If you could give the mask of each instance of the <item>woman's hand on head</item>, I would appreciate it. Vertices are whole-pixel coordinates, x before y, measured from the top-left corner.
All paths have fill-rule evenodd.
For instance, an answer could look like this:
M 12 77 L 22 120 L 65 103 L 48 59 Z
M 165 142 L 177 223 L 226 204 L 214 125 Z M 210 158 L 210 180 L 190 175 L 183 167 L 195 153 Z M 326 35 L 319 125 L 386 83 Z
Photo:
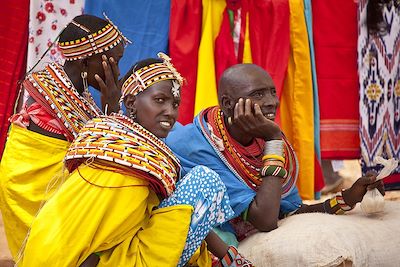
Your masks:
M 234 110 L 233 124 L 235 124 L 241 128 L 244 132 L 252 137 L 257 138 L 262 138 L 266 140 L 282 139 L 281 129 L 274 121 L 269 119 L 264 116 L 259 105 L 257 104 L 253 104 L 250 99 L 243 100 L 245 99 L 240 98 L 236 104 Z
M 104 71 L 105 77 L 104 81 L 97 73 L 95 76 L 96 81 L 98 82 L 101 93 L 101 100 L 103 111 L 106 105 L 108 105 L 107 113 L 109 114 L 112 112 L 119 112 L 119 100 L 121 96 L 121 87 L 118 79 L 119 75 L 119 68 L 117 63 L 112 57 L 108 58 L 106 55 L 102 55 L 102 66 Z
M 349 205 L 350 206 L 354 206 L 356 203 L 361 202 L 364 196 L 368 190 L 373 190 L 371 189 L 377 188 L 382 195 L 385 195 L 384 184 L 383 186 L 383 181 L 381 180 L 376 181 L 377 174 L 374 172 L 367 172 L 366 175 L 360 178 L 348 189 L 343 191 L 343 196 L 345 203 Z

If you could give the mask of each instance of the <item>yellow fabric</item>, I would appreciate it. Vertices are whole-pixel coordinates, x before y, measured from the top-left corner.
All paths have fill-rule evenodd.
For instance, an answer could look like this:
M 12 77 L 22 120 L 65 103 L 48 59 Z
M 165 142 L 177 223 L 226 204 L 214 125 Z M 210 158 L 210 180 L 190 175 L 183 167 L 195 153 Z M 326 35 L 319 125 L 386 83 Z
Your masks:
M 252 63 L 252 58 L 250 42 L 249 33 L 249 11 L 246 16 L 246 27 L 244 44 L 243 61 L 243 63 Z
M 210 254 L 207 248 L 207 244 L 204 240 L 201 245 L 196 251 L 189 261 L 188 264 L 190 266 L 208 267 L 212 266 L 212 259 Z
M 210 106 L 214 106 L 218 104 L 214 57 L 215 40 L 220 30 L 223 16 L 223 12 L 226 6 L 226 0 L 202 0 L 203 7 L 202 30 L 201 39 L 198 54 L 198 67 L 196 88 L 195 107 L 195 115 L 203 109 Z
M 297 184 L 302 199 L 314 199 L 314 136 L 313 113 L 313 93 L 310 54 L 304 14 L 304 6 L 302 0 L 289 0 L 290 12 L 290 55 L 287 74 L 281 98 L 281 103 L 280 107 L 282 128 L 295 150 L 299 160 L 300 169 Z
M 114 170 L 107 170 L 80 165 L 41 210 L 33 224 L 20 266 L 44 266 L 49 263 L 53 266 L 79 266 L 92 252 L 106 251 L 116 246 L 116 251 L 128 252 L 108 259 L 109 266 L 166 266 L 166 258 L 172 266 L 176 265 L 184 247 L 193 207 L 182 205 L 152 211 L 159 203 L 157 195 L 149 189 L 147 181 L 118 173 Z M 132 265 L 127 265 L 129 261 Z
M 9 248 L 14 259 L 15 259 L 33 219 L 37 212 L 42 202 L 52 193 L 52 189 L 46 194 L 47 187 L 50 181 L 57 175 L 62 176 L 62 161 L 69 145 L 67 141 L 60 140 L 55 138 L 48 137 L 15 125 L 11 125 L 8 139 L 0 165 L 1 200 L 0 205 L 2 214 Z
M 103 253 L 97 266 L 110 266 L 108 267 L 120 266 L 176 266 L 183 251 L 187 236 L 192 211 L 192 207 L 187 205 L 179 205 L 159 209 L 154 211 L 150 216 L 148 224 L 134 236 L 127 239 L 114 248 Z

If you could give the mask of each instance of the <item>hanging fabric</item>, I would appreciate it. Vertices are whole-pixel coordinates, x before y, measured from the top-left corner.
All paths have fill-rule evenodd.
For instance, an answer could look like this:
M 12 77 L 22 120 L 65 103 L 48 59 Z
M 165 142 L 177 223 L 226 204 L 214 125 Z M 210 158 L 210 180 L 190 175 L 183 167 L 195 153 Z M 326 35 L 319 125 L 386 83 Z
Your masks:
M 362 169 L 363 173 L 369 170 L 374 170 L 378 171 L 382 169 L 382 165 L 377 165 L 374 159 L 378 156 L 385 158 L 400 158 L 400 123 L 400 6 L 397 1 L 389 1 L 385 4 L 380 6 L 380 9 L 375 9 L 382 18 L 381 24 L 374 23 L 370 23 L 367 11 L 369 5 L 374 3 L 374 1 L 360 0 L 358 4 L 359 25 L 358 48 L 358 59 L 360 94 L 359 106 L 360 118 L 361 160 Z M 384 180 L 386 187 L 393 188 L 400 188 L 400 166 L 389 177 Z M 383 32 L 371 32 L 374 27 L 379 27 L 384 24 Z
M 359 158 L 360 153 L 358 132 L 359 118 L 359 114 L 357 105 L 358 99 L 357 68 L 356 64 L 357 56 L 356 51 L 357 25 L 356 23 L 357 19 L 356 4 L 354 1 L 342 0 L 312 0 L 314 35 L 314 42 L 320 106 L 321 150 L 322 159 L 354 159 Z
M 197 74 L 198 56 L 198 52 L 200 44 L 200 40 L 202 23 L 202 0 L 189 0 L 185 1 L 177 0 L 171 0 L 171 11 L 169 31 L 169 54 L 175 66 L 185 79 L 185 82 L 181 91 L 181 101 L 179 109 L 179 114 L 178 121 L 183 124 L 186 124 L 192 122 L 194 115 L 194 111 L 196 88 Z
M 223 16 L 223 12 L 226 6 L 225 0 L 202 0 L 203 8 L 202 31 L 199 50 L 197 79 L 195 105 L 195 115 L 204 108 L 218 104 L 217 96 L 217 92 L 214 54 L 215 40 L 220 30 Z
M 290 54 L 288 68 L 281 99 L 281 103 L 280 107 L 282 128 L 297 154 L 300 168 L 297 184 L 302 199 L 314 199 L 314 147 L 313 94 L 311 64 L 309 47 L 306 23 L 304 13 L 304 5 L 302 0 L 289 0 L 290 14 Z
M 318 88 L 316 70 L 315 57 L 313 36 L 312 11 L 312 7 L 311 0 L 304 0 L 304 10 L 305 14 L 308 37 L 310 53 L 311 67 L 312 75 L 313 95 L 314 117 L 314 144 L 315 152 L 314 169 L 315 181 L 314 185 L 315 195 L 315 199 L 320 199 L 320 192 L 324 185 L 324 181 L 322 169 L 320 141 L 320 120 L 319 107 Z
M 0 24 L 5 25 L 12 25 L 12 30 L 2 32 L 0 36 L 0 49 L 2 56 L 2 64 L 0 64 L 0 150 L 0 160 L 2 155 L 7 135 L 9 124 L 8 118 L 12 115 L 18 92 L 18 80 L 22 79 L 23 74 L 25 73 L 26 63 L 27 44 L 28 32 L 29 6 L 29 0 L 20 0 L 17 5 L 15 1 L 7 1 L 3 3 L 0 13 Z

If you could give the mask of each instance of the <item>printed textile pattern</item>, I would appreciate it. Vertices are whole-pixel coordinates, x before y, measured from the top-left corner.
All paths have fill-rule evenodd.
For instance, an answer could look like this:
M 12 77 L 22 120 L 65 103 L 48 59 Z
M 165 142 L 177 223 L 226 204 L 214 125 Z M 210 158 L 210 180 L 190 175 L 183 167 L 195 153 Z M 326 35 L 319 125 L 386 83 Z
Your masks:
M 177 183 L 175 192 L 170 197 L 166 199 L 160 204 L 160 208 L 177 205 L 191 205 L 194 210 L 192 215 L 185 247 L 179 262 L 178 266 L 185 266 L 185 265 L 204 239 L 205 239 L 209 232 L 213 228 L 229 220 L 235 214 L 230 206 L 228 197 L 225 186 L 221 180 L 218 174 L 206 167 L 201 165 L 195 167 L 182 179 Z
M 387 33 L 383 34 L 368 34 L 367 23 L 367 0 L 359 1 L 358 12 L 359 25 L 358 50 L 358 60 L 360 92 L 360 98 L 359 107 L 361 116 L 360 118 L 361 162 L 363 174 L 369 170 L 374 170 L 379 171 L 382 167 L 373 162 L 376 156 L 381 156 L 385 158 L 400 158 L 400 7 L 398 1 L 391 1 L 383 6 L 383 17 L 386 24 Z M 400 166 L 393 172 L 394 173 L 400 173 Z
M 47 0 L 42 0 L 38 1 L 30 1 L 30 15 L 29 28 L 28 51 L 28 62 L 27 66 L 28 70 L 34 65 L 45 51 L 50 47 L 57 36 L 61 31 L 74 17 L 83 14 L 84 0 L 55 1 Z M 54 62 L 63 63 L 63 58 L 56 44 L 54 45 L 42 60 L 41 65 L 37 65 L 37 69 L 41 69 L 50 62 Z

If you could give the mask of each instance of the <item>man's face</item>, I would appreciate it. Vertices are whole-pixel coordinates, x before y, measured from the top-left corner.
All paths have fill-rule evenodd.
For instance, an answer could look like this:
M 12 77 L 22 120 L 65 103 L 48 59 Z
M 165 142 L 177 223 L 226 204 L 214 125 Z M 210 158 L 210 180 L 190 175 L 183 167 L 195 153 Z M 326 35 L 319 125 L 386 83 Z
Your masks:
M 252 103 L 253 108 L 255 103 L 259 105 L 264 116 L 271 120 L 274 120 L 276 116 L 276 111 L 279 105 L 279 101 L 276 93 L 276 89 L 274 84 L 272 78 L 264 72 L 259 70 L 253 71 L 249 70 L 244 72 L 242 77 L 238 81 L 235 87 L 230 88 L 229 93 L 232 100 L 237 103 L 241 97 L 243 100 L 250 99 Z
M 180 102 L 180 95 L 173 95 L 172 90 L 173 84 L 171 80 L 165 80 L 154 84 L 137 95 L 135 103 L 136 113 L 136 121 L 159 138 L 165 138 L 175 123 L 178 116 L 178 109 Z

